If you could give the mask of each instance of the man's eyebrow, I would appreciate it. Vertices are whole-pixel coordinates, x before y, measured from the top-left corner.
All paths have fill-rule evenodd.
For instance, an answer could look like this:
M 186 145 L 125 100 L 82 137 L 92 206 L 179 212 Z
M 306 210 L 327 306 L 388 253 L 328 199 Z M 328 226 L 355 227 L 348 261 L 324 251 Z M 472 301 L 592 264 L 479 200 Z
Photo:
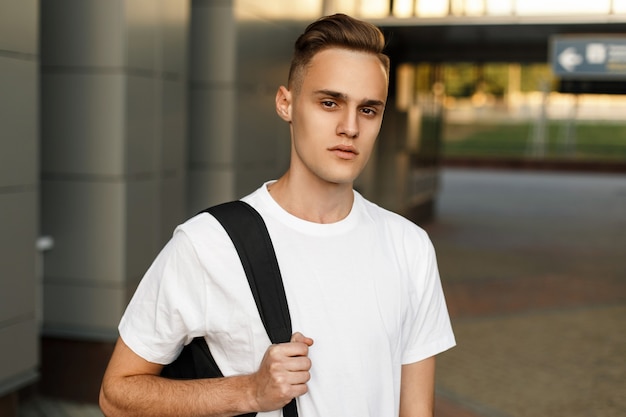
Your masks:
M 342 100 L 347 102 L 348 97 L 346 94 L 332 90 L 321 89 L 323 90 L 318 90 L 314 92 L 317 95 L 322 95 L 329 96 L 333 98 Z M 374 99 L 366 99 L 361 102 L 361 105 L 368 106 L 385 106 L 385 103 L 383 101 Z
M 367 106 L 380 106 L 384 107 L 386 103 L 380 100 L 370 99 L 362 101 L 362 105 Z
M 329 96 L 333 98 L 345 100 L 347 100 L 348 96 L 346 94 L 339 92 L 331 90 L 321 89 L 323 90 L 318 90 L 314 92 L 316 95 L 320 95 Z

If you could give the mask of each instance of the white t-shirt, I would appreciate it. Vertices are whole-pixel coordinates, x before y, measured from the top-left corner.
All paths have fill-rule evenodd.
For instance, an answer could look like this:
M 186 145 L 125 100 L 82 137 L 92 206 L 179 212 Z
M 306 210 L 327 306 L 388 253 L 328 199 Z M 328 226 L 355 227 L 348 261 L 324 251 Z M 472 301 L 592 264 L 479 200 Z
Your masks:
M 352 210 L 346 218 L 336 223 L 321 224 L 305 221 L 289 214 L 274 201 L 265 185 L 243 199 L 259 211 L 265 221 L 275 249 L 283 280 L 294 329 L 315 340 L 309 354 L 312 364 L 309 392 L 298 399 L 299 416 L 305 417 L 351 416 L 374 417 L 398 416 L 399 408 L 401 366 L 427 358 L 454 346 L 455 342 L 441 286 L 433 247 L 425 232 L 413 223 L 369 202 L 356 192 Z M 176 228 L 171 240 L 157 257 L 140 284 L 121 321 L 119 328 L 121 337 L 133 351 L 148 361 L 167 365 L 176 358 L 185 343 L 197 336 L 204 336 L 219 367 L 225 376 L 255 372 L 270 342 L 260 319 L 242 267 L 232 242 L 214 217 L 204 212 Z M 280 417 L 279 411 L 257 415 Z

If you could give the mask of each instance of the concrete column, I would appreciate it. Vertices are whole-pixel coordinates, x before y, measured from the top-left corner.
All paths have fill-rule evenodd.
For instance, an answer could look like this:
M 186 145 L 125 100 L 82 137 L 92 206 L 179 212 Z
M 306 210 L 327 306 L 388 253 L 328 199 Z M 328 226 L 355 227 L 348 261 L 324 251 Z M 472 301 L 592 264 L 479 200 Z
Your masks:
M 116 337 L 118 321 L 131 293 L 175 224 L 184 219 L 186 131 L 186 39 L 189 9 L 187 2 L 175 0 L 57 0 L 42 3 L 42 216 L 44 233 L 55 238 L 55 248 L 47 254 L 44 293 L 44 334 L 51 336 L 69 336 L 81 339 L 110 340 Z
M 290 153 L 289 125 L 276 115 L 274 100 L 277 89 L 280 85 L 286 85 L 294 42 L 309 22 L 318 17 L 318 13 L 308 7 L 283 0 L 256 2 L 252 0 L 236 1 L 237 33 L 238 40 L 236 51 L 237 90 L 235 134 L 236 168 L 236 195 L 240 196 L 256 189 L 265 180 L 279 177 L 288 168 Z
M 189 188 L 188 201 L 190 213 L 194 213 L 211 205 L 235 198 L 234 129 L 235 125 L 236 73 L 235 69 L 236 29 L 232 0 L 193 0 L 191 16 L 190 61 L 189 75 L 190 79 L 189 150 Z
M 38 225 L 39 211 L 38 207 L 39 181 L 38 155 L 39 151 L 39 118 L 38 79 L 39 55 L 38 38 L 39 2 L 35 0 L 0 0 L 0 353 L 0 415 L 12 415 L 16 408 L 15 391 L 36 379 L 39 353 L 36 304 L 37 279 L 36 274 Z

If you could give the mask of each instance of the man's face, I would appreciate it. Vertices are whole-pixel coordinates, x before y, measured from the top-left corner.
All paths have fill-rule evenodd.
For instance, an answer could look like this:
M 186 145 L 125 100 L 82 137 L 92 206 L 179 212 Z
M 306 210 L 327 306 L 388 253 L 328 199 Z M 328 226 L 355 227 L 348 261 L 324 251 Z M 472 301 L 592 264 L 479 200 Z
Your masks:
M 291 122 L 292 136 L 291 174 L 301 175 L 304 179 L 336 184 L 351 184 L 363 170 L 372 152 L 373 147 L 381 126 L 386 99 L 388 82 L 386 72 L 378 57 L 373 54 L 336 48 L 322 50 L 314 56 L 306 70 L 298 92 L 284 92 L 290 104 L 283 118 Z

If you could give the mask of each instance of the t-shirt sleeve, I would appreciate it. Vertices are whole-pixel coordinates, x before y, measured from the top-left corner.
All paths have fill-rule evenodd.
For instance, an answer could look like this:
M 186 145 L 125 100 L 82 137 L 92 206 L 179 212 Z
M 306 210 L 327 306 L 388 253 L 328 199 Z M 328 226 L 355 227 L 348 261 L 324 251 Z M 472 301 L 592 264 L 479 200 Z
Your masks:
M 412 274 L 410 278 L 408 297 L 408 307 L 404 320 L 402 364 L 407 364 L 416 362 L 438 354 L 452 347 L 456 344 L 439 275 L 434 247 L 425 232 L 419 229 L 418 238 L 406 243 L 408 248 L 412 248 L 409 255 Z
M 206 296 L 204 289 L 204 272 L 193 246 L 188 237 L 183 231 L 177 229 L 173 236 L 156 258 L 143 277 L 119 324 L 120 337 L 136 354 L 153 363 L 168 364 L 178 356 L 184 345 L 202 328 L 205 316 L 204 311 Z

